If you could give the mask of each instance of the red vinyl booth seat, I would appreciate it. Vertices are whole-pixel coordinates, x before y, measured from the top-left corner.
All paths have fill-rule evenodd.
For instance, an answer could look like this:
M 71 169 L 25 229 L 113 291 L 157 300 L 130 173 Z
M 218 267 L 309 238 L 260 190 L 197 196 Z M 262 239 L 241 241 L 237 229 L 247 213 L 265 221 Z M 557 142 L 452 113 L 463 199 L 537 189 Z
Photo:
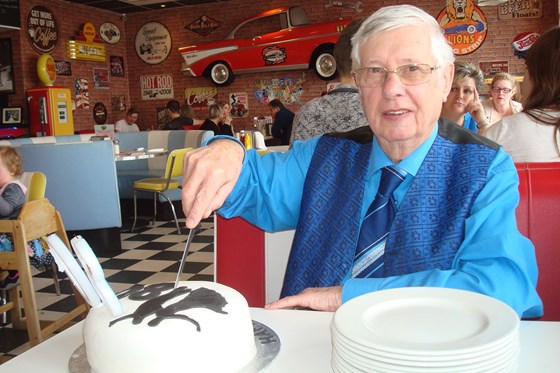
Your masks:
M 539 271 L 537 290 L 544 304 L 544 315 L 540 320 L 560 321 L 560 300 L 558 288 L 560 283 L 560 163 L 516 163 L 520 181 L 519 187 L 520 197 L 520 202 L 516 211 L 517 223 L 519 231 L 531 240 L 535 247 Z
M 516 212 L 518 228 L 522 234 L 530 239 L 535 247 L 539 271 L 537 290 L 544 303 L 544 315 L 541 320 L 560 321 L 560 295 L 558 289 L 560 280 L 560 163 L 518 163 L 520 202 Z M 226 219 L 217 215 L 216 220 L 216 280 L 240 291 L 247 299 L 252 307 L 262 307 L 265 303 L 267 283 L 267 265 L 286 265 L 277 263 L 267 263 L 264 232 L 240 218 Z M 286 242 L 285 249 L 289 251 L 290 242 Z

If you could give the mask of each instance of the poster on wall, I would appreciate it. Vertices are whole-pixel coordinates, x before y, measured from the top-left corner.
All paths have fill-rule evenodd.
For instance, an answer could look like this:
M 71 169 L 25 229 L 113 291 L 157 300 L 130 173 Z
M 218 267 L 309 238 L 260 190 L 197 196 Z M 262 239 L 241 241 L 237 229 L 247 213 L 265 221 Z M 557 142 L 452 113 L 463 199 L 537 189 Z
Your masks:
M 248 93 L 244 92 L 229 93 L 229 102 L 231 109 L 231 116 L 236 117 L 243 118 L 248 116 L 248 112 L 249 108 L 248 103 Z
M 34 50 L 42 54 L 52 52 L 57 46 L 59 39 L 58 23 L 52 11 L 43 5 L 36 5 L 28 12 L 26 20 L 26 32 L 28 40 Z
M 119 95 L 117 96 L 112 96 L 111 99 L 111 107 L 113 112 L 121 112 L 126 110 L 126 100 L 124 95 Z
M 216 87 L 189 87 L 184 90 L 184 94 L 185 102 L 191 106 L 193 110 L 197 111 L 202 115 L 206 115 L 208 107 L 213 104 L 217 102 L 217 96 L 218 92 Z
M 197 19 L 190 24 L 184 27 L 185 28 L 198 34 L 202 36 L 206 36 L 210 34 L 210 33 L 214 31 L 222 25 L 222 23 L 206 15 L 202 15 Z
M 11 38 L 2 38 L 0 41 L 0 51 L 3 51 L 0 54 L 0 93 L 14 93 L 15 91 L 13 71 L 13 66 L 12 68 L 13 61 L 11 43 Z
M 542 0 L 508 0 L 507 2 L 498 5 L 498 19 L 501 20 L 517 19 L 540 18 L 542 17 Z
M 90 107 L 89 100 L 89 91 L 88 80 L 83 78 L 75 78 L 75 100 L 77 109 L 86 109 Z
M 71 66 L 70 62 L 66 61 L 55 61 L 56 70 L 56 74 L 60 76 L 71 76 L 72 74 Z
M 115 44 L 119 42 L 121 37 L 121 34 L 119 29 L 118 26 L 112 23 L 108 22 L 101 24 L 99 31 L 100 31 L 101 38 L 106 42 L 110 44 Z
M 135 49 L 138 56 L 142 61 L 148 64 L 158 64 L 163 62 L 168 56 L 171 50 L 171 36 L 169 30 L 162 24 L 158 22 L 149 22 L 140 27 L 136 34 L 135 41 Z
M 290 77 L 286 77 L 278 79 L 267 79 L 255 81 L 254 86 L 253 94 L 256 102 L 260 103 L 267 104 L 274 99 L 278 99 L 286 104 L 296 103 L 303 105 L 301 98 L 303 92 L 304 72 L 301 78 L 297 79 Z
M 141 76 L 140 78 L 141 94 L 142 100 L 169 99 L 173 99 L 174 97 L 173 82 L 172 75 L 168 74 L 158 75 Z
M 156 120 L 159 129 L 163 129 L 168 120 L 167 113 L 167 109 L 164 107 L 160 108 L 156 108 Z
M 467 55 L 477 50 L 483 43 L 486 37 L 488 29 L 487 21 L 481 9 L 474 4 L 474 0 L 467 0 L 462 3 L 451 0 L 446 0 L 446 6 L 438 15 L 437 20 L 444 32 L 446 38 L 452 46 L 454 55 Z
M 124 58 L 120 56 L 110 56 L 110 66 L 111 76 L 123 77 L 125 76 L 124 71 Z
M 483 73 L 485 79 L 493 77 L 496 74 L 501 72 L 508 73 L 509 71 L 509 63 L 506 59 L 502 61 L 479 61 L 479 67 Z
M 106 68 L 93 68 L 93 70 L 94 88 L 99 89 L 109 89 L 109 70 Z

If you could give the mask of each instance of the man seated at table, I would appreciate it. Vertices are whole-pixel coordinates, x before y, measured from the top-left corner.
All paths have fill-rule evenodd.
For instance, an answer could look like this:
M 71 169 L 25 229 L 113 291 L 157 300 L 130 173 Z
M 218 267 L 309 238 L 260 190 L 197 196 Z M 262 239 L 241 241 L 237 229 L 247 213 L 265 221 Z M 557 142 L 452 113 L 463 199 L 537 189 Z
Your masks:
M 187 227 L 192 228 L 216 209 L 225 217 L 240 216 L 267 231 L 276 231 L 296 228 L 281 299 L 268 305 L 269 309 L 295 307 L 334 311 L 344 302 L 365 293 L 384 289 L 415 286 L 428 286 L 464 289 L 492 296 L 508 304 L 522 317 L 537 317 L 543 314 L 542 303 L 536 291 L 537 269 L 533 244 L 517 230 L 515 211 L 519 198 L 517 173 L 510 156 L 496 144 L 445 120 L 438 119 L 442 103 L 449 93 L 453 79 L 453 53 L 434 18 L 409 4 L 382 8 L 366 19 L 352 40 L 353 73 L 369 125 L 349 132 L 328 134 L 302 142 L 296 141 L 289 152 L 268 154 L 261 157 L 254 151 L 244 152 L 242 147 L 231 139 L 216 138 L 207 146 L 188 153 L 185 159 L 182 194 Z

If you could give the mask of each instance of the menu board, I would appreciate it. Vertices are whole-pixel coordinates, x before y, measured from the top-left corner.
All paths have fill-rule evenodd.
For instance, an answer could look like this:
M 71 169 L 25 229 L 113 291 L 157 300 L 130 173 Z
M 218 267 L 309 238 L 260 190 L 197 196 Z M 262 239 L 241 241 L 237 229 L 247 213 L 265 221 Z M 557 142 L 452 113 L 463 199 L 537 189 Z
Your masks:
M 20 11 L 20 7 L 19 0 L 0 0 L 0 32 L 2 28 L 16 29 L 20 29 L 20 17 L 19 15 Z

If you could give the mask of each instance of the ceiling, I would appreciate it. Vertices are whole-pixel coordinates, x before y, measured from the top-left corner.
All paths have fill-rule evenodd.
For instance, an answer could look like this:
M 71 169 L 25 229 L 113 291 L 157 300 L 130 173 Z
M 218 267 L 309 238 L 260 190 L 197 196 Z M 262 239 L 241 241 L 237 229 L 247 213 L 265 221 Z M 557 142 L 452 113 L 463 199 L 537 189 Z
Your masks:
M 177 0 L 173 1 L 155 0 L 66 0 L 66 1 L 112 11 L 121 14 L 126 14 L 144 11 L 172 8 L 219 2 L 225 0 Z

